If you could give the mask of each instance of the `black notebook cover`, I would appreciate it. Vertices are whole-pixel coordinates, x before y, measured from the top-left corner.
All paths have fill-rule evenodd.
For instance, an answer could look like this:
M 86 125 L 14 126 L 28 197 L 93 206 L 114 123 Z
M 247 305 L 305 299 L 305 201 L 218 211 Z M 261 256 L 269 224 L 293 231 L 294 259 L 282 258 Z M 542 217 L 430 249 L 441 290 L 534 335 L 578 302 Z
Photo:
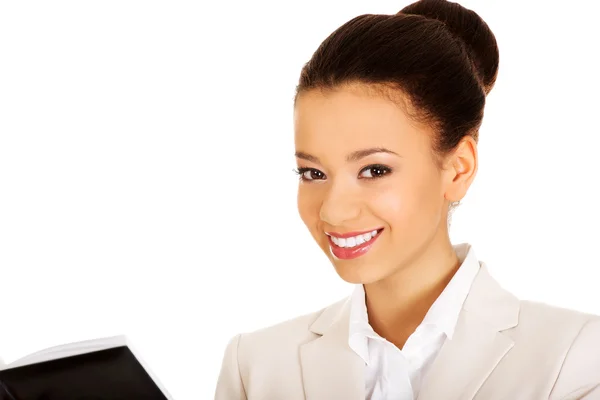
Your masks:
M 0 371 L 0 400 L 169 400 L 160 389 L 127 346 L 122 346 L 109 349 L 47 361 Z

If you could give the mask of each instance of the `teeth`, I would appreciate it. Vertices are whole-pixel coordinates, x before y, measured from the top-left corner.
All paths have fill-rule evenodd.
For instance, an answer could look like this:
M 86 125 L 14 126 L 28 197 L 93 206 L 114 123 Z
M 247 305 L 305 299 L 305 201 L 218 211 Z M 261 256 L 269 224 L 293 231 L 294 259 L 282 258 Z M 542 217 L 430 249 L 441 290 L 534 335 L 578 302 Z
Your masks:
M 372 231 L 372 232 L 355 236 L 356 237 L 344 238 L 338 238 L 334 236 L 331 236 L 333 243 L 339 247 L 351 248 L 369 241 L 375 236 L 377 235 L 377 230 Z

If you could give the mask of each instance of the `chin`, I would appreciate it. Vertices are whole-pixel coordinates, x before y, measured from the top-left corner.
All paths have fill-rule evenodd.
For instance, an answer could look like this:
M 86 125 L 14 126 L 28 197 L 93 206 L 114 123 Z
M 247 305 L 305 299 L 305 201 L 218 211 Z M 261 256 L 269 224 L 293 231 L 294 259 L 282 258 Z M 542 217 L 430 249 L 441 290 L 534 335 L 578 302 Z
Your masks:
M 334 268 L 336 272 L 340 277 L 344 281 L 351 284 L 369 284 L 384 279 L 389 273 L 389 271 L 381 269 L 381 262 L 368 262 L 367 257 L 368 253 L 362 256 L 354 259 L 344 260 L 336 258 L 332 253 L 329 247 L 329 242 L 325 243 L 320 243 L 322 249 Z
M 353 262 L 331 259 L 331 261 L 337 273 L 343 281 L 353 284 L 370 284 L 381 280 L 386 276 L 385 272 L 378 269 L 371 264 L 362 262 Z

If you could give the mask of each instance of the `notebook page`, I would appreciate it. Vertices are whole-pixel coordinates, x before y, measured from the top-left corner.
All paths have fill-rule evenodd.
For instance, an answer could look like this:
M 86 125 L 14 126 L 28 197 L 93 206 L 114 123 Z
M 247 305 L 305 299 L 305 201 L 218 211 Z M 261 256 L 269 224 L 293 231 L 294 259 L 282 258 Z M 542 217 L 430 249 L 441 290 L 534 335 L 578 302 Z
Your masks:
M 125 336 L 114 336 L 112 337 L 104 338 L 81 341 L 55 346 L 42 350 L 19 359 L 3 367 L 5 368 L 11 368 L 62 358 L 91 352 L 101 350 L 127 345 L 127 340 Z

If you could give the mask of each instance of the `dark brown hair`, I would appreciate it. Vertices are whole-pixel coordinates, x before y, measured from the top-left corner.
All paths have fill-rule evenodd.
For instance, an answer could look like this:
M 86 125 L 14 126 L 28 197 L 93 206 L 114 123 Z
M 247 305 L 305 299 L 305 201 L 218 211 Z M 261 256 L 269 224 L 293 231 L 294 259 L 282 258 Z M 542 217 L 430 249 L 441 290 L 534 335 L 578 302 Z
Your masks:
M 482 122 L 486 97 L 494 85 L 498 71 L 499 55 L 495 37 L 485 22 L 474 12 L 458 4 L 442 0 L 420 0 L 406 7 L 394 15 L 361 15 L 347 22 L 326 38 L 303 68 L 296 91 L 296 95 L 311 89 L 334 89 L 345 84 L 363 83 L 386 89 L 391 94 L 397 88 L 409 100 L 415 118 L 430 124 L 438 134 L 434 141 L 434 150 L 437 155 L 443 155 L 455 148 L 465 135 L 471 135 L 478 141 L 478 130 Z

